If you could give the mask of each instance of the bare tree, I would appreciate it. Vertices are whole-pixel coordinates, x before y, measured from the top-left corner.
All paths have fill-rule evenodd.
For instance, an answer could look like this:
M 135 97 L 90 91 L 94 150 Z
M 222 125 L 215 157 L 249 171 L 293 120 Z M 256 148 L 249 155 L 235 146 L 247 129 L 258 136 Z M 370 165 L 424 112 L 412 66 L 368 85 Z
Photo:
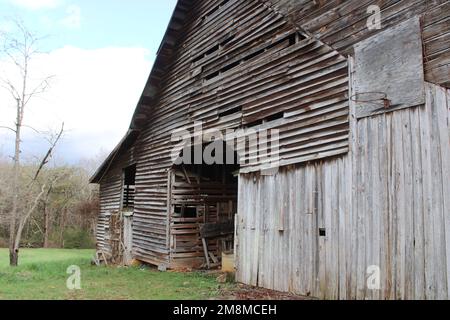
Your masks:
M 12 209 L 10 214 L 9 237 L 10 266 L 18 266 L 19 248 L 23 227 L 45 193 L 46 188 L 46 184 L 42 185 L 41 190 L 30 203 L 29 207 L 23 208 L 19 208 L 19 194 L 20 192 L 19 177 L 21 166 L 21 142 L 22 130 L 25 125 L 24 120 L 25 112 L 31 100 L 35 97 L 47 91 L 52 76 L 46 77 L 36 85 L 31 86 L 30 81 L 30 64 L 34 57 L 39 54 L 38 45 L 41 39 L 27 29 L 21 20 L 14 20 L 17 31 L 14 35 L 3 34 L 4 41 L 2 49 L 3 54 L 15 68 L 18 72 L 19 78 L 4 78 L 0 77 L 0 84 L 10 95 L 16 105 L 16 119 L 14 127 L 3 127 L 15 133 L 15 150 L 13 159 L 14 163 L 13 169 L 12 190 L 13 195 L 12 204 Z M 41 171 L 51 157 L 54 148 L 58 142 L 62 134 L 64 125 L 62 127 L 60 133 L 51 143 L 51 146 L 40 165 L 36 173 L 27 187 L 26 194 L 31 194 L 31 190 L 36 182 Z
M 57 175 L 52 181 L 45 182 L 41 185 L 39 193 L 35 195 L 29 206 L 24 209 L 23 212 L 16 212 L 16 216 L 14 216 L 14 220 L 18 221 L 17 228 L 13 230 L 13 234 L 14 238 L 12 240 L 11 232 L 10 228 L 10 241 L 14 241 L 12 248 L 12 250 L 10 246 L 10 266 L 17 266 L 18 262 L 18 256 L 20 244 L 21 236 L 22 238 L 23 229 L 31 215 L 35 210 L 44 194 L 46 193 L 47 185 L 48 184 L 50 189 L 54 183 L 61 177 Z M 31 199 L 33 192 L 33 187 L 37 182 L 37 180 L 43 168 L 48 162 L 52 154 L 53 150 L 62 136 L 64 129 L 64 124 L 63 124 L 59 133 L 56 137 L 51 146 L 38 167 L 30 183 L 26 188 L 26 194 L 25 199 Z M 13 254 L 12 258 L 16 259 L 11 261 L 11 251 Z

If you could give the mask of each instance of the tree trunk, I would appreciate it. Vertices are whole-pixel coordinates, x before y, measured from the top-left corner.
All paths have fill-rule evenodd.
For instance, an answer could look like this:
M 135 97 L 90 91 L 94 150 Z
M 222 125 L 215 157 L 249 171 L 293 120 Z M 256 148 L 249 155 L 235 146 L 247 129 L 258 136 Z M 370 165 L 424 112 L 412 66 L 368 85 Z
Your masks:
M 46 203 L 44 210 L 44 242 L 43 246 L 44 248 L 48 248 L 49 246 L 49 241 L 50 223 L 50 219 L 49 214 L 50 216 L 49 210 L 47 205 Z
M 14 157 L 13 178 L 13 202 L 11 214 L 10 218 L 9 235 L 10 266 L 17 266 L 18 260 L 19 248 L 15 246 L 16 230 L 16 225 L 18 213 L 19 182 L 20 160 L 20 147 L 21 139 L 22 115 L 22 111 L 21 104 L 19 99 L 17 99 L 17 113 L 16 122 L 15 153 Z
M 60 231 L 60 248 L 64 248 L 64 236 L 65 222 L 67 209 L 68 208 L 64 207 L 61 213 L 60 222 L 60 227 L 59 225 Z
M 10 251 L 10 266 L 18 266 L 19 251 L 18 249 L 16 250 Z

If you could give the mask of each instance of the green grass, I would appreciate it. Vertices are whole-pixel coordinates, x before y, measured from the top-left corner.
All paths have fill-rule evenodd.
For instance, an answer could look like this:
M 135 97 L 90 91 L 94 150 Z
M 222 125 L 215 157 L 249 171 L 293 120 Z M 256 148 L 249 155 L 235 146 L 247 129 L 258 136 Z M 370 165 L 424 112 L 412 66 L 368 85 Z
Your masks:
M 170 300 L 203 299 L 216 298 L 219 294 L 219 286 L 214 277 L 203 273 L 189 273 L 161 272 L 148 268 L 103 267 L 91 266 L 90 260 L 94 253 L 92 250 L 38 249 L 24 249 L 20 251 L 19 267 L 11 268 L 8 264 L 8 249 L 0 249 L 0 299 L 14 300 L 19 299 L 43 299 L 47 300 L 76 299 L 103 300 L 107 299 L 122 300 L 153 300 L 166 299 Z M 81 269 L 81 290 L 67 290 L 66 281 L 70 275 L 65 272 L 70 265 L 78 265 Z

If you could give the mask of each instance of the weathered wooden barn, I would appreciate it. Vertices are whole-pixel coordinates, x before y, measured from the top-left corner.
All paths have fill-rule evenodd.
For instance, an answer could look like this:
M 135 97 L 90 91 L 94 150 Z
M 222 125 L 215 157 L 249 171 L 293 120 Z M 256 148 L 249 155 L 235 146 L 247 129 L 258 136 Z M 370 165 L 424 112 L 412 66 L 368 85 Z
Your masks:
M 221 252 L 234 246 L 237 280 L 247 284 L 329 299 L 450 299 L 450 89 L 450 1 L 444 0 L 179 0 L 127 134 L 94 175 L 91 182 L 100 184 L 101 210 L 98 221 L 97 238 L 99 251 L 118 260 L 134 258 L 163 268 L 194 267 L 219 261 Z M 187 154 L 187 145 L 204 150 L 212 140 L 227 145 L 241 138 L 244 146 L 223 153 L 241 159 L 235 164 L 207 163 L 203 160 L 195 164 L 180 164 L 177 160 Z M 172 136 L 178 129 L 193 133 L 193 140 L 182 146 Z M 215 129 L 214 135 L 194 134 L 200 122 L 204 131 Z M 218 233 L 210 239 L 202 233 L 206 226 Z M 241 134 L 220 136 L 216 131 L 238 130 Z M 252 139 L 250 131 L 270 133 Z M 233 237 L 226 226 L 235 225 Z

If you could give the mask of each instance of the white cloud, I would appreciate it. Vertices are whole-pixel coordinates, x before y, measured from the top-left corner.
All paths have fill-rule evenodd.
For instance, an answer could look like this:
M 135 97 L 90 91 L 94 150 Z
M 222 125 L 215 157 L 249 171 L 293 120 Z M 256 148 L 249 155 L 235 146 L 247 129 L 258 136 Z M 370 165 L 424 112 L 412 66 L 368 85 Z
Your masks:
M 81 9 L 79 6 L 75 5 L 70 5 L 72 6 L 67 7 L 66 12 L 67 16 L 60 21 L 62 25 L 70 29 L 77 29 L 81 27 Z
M 61 152 L 60 156 L 71 162 L 83 157 L 88 158 L 97 154 L 102 148 L 110 150 L 117 144 L 127 130 L 132 115 L 150 71 L 151 63 L 147 58 L 148 53 L 146 49 L 140 48 L 108 48 L 88 50 L 67 46 L 37 58 L 32 66 L 36 79 L 52 74 L 56 76 L 49 91 L 42 96 L 32 101 L 28 108 L 25 118 L 25 123 L 41 130 L 57 129 L 64 120 L 67 132 L 60 148 Z M 11 125 L 14 121 L 14 102 L 9 99 L 5 92 L 0 89 L 0 125 Z M 37 151 L 44 148 L 43 143 L 36 142 L 37 136 L 29 129 L 25 134 L 24 140 L 29 143 L 29 153 L 36 155 Z M 3 143 L 3 150 L 10 150 L 13 142 L 11 134 L 4 130 L 0 130 L 0 150 Z
M 20 7 L 31 10 L 46 9 L 51 8 L 55 8 L 62 4 L 62 0 L 10 0 L 11 3 Z

